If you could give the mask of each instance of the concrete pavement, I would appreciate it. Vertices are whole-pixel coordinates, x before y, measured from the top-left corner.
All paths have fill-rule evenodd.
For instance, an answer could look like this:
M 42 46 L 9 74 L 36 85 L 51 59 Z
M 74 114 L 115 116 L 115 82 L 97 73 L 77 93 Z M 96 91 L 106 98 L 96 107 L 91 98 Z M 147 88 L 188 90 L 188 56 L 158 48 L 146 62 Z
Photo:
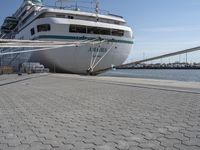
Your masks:
M 91 150 L 174 150 L 200 150 L 200 83 L 185 82 L 167 81 L 144 79 L 119 78 L 107 77 L 91 77 L 74 75 L 56 74 L 36 74 L 34 75 L 24 75 L 19 77 L 15 75 L 0 76 L 0 150 Z

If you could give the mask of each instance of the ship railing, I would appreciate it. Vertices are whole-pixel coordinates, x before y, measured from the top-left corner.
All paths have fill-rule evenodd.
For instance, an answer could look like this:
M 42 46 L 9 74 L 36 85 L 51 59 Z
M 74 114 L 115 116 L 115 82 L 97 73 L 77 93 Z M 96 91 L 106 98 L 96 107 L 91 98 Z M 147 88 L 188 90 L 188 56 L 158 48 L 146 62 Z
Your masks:
M 4 39 L 2 38 L 6 35 L 2 33 L 1 35 L 0 33 L 0 39 Z
M 95 8 L 93 8 L 82 6 L 78 6 L 72 5 L 64 8 L 65 9 L 78 11 L 82 11 L 86 12 L 95 13 L 94 9 L 95 11 Z M 104 14 L 108 15 L 110 12 L 106 10 L 100 9 L 99 10 L 99 14 Z
M 95 8 L 88 7 L 84 6 L 77 5 L 63 6 L 52 6 L 46 5 L 48 6 L 41 6 L 47 8 L 60 9 L 67 10 L 78 11 L 92 13 L 96 13 L 95 10 Z M 103 9 L 99 9 L 99 12 L 97 13 L 104 15 L 108 15 L 111 13 L 108 11 Z

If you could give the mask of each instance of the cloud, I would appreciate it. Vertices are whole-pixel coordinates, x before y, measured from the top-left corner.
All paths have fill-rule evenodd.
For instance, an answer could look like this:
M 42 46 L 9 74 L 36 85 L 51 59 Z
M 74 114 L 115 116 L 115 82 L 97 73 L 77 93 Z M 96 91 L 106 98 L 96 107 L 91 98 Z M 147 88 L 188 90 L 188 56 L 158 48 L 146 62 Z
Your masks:
M 145 42 L 141 41 L 135 42 L 135 45 L 146 46 L 151 45 L 155 47 L 161 46 L 172 45 L 182 45 L 180 46 L 187 45 L 200 45 L 200 41 L 196 40 L 197 41 L 175 41 L 163 42 L 157 41 L 159 42 L 152 41 L 154 42 Z
M 164 32 L 162 33 L 166 32 L 164 33 L 173 32 L 189 32 L 200 31 L 200 27 L 198 26 L 189 26 L 185 27 L 159 27 L 147 28 L 141 29 L 141 31 L 146 32 L 153 32 L 151 33 L 155 32 L 153 33 L 158 32 Z

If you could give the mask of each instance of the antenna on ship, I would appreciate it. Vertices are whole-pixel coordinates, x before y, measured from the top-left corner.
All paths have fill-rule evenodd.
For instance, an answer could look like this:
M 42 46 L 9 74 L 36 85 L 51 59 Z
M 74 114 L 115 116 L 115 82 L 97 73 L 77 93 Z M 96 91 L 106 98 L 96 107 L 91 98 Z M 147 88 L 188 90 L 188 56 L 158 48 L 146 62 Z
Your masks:
M 99 14 L 99 0 L 96 0 L 96 10 L 95 8 L 96 14 Z
M 99 21 L 99 15 L 98 17 L 99 11 L 99 0 L 95 0 L 96 7 L 95 10 L 96 14 L 97 22 Z

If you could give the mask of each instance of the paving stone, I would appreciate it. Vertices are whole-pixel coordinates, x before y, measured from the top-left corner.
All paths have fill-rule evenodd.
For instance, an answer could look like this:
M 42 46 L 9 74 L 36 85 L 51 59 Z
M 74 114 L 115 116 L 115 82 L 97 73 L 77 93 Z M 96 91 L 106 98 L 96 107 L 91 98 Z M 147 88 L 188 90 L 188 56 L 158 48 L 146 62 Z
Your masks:
M 128 142 L 124 141 L 118 141 L 117 144 L 117 148 L 121 150 L 129 150 L 130 146 Z
M 97 145 L 102 145 L 106 143 L 103 138 L 99 137 L 96 137 L 92 139 L 84 139 L 83 142 L 87 144 L 93 144 L 99 146 Z
M 26 144 L 22 144 L 14 147 L 9 147 L 3 150 L 27 150 L 29 147 L 30 146 Z
M 165 150 L 183 150 L 175 147 L 166 147 Z
M 99 146 L 95 149 L 98 150 L 115 150 L 115 147 L 108 145 L 102 145 L 104 146 Z
M 145 139 L 150 140 L 154 140 L 160 137 L 163 137 L 163 134 L 159 133 L 155 133 L 145 132 L 147 133 L 143 133 Z
M 49 145 L 45 145 L 39 142 L 35 142 L 33 143 L 29 146 L 30 147 L 26 149 L 28 150 L 49 150 L 53 148 Z
M 165 135 L 166 138 L 171 139 L 177 139 L 181 141 L 185 141 L 189 140 L 189 136 L 188 138 L 185 134 L 175 132 L 169 135 Z
M 15 147 L 21 144 L 21 142 L 17 139 L 11 139 L 13 140 L 9 140 L 7 141 L 8 147 Z
M 29 136 L 28 136 L 23 140 L 21 140 L 21 143 L 24 144 L 30 144 L 34 142 L 40 141 L 37 136 L 33 135 Z
M 133 136 L 128 138 L 129 141 L 142 142 L 146 142 L 147 141 L 144 137 L 144 136 L 140 134 L 138 135 L 133 135 Z
M 157 141 L 159 141 L 161 146 L 163 146 L 167 148 L 168 147 L 173 147 L 174 144 L 179 144 L 182 142 L 180 140 L 174 139 L 160 138 L 158 138 Z
M 72 149 L 75 150 L 84 149 L 82 150 L 87 149 L 94 149 L 96 146 L 93 144 L 86 144 L 82 142 L 76 142 L 76 143 Z
M 128 149 L 133 150 L 153 150 L 150 148 L 146 148 L 148 149 L 144 148 L 143 148 L 135 146 L 132 146 Z
M 174 147 L 181 150 L 199 150 L 200 148 L 200 147 L 196 146 L 189 146 L 181 144 L 175 144 Z
M 6 144 L 0 144 L 0 150 L 3 150 L 8 148 L 8 145 Z
M 46 140 L 41 142 L 45 145 L 51 145 L 52 148 L 57 148 L 65 144 L 63 144 L 63 143 L 59 141 L 50 140 Z
M 52 148 L 51 150 L 71 150 L 75 147 L 74 146 L 70 144 L 68 145 L 60 146 L 56 148 Z
M 151 140 L 148 141 L 144 143 L 141 143 L 137 146 L 143 148 L 143 149 L 147 148 L 145 149 L 151 148 L 149 149 L 159 150 L 163 150 L 166 148 L 164 146 L 160 145 L 160 142 Z
M 197 134 L 200 134 L 200 132 L 195 132 L 184 130 L 179 131 L 182 133 L 183 133 L 184 136 L 190 138 L 195 138 L 199 135 Z
M 17 136 L 11 133 L 12 134 L 7 134 L 5 137 L 5 139 L 16 139 L 17 137 Z
M 181 142 L 185 145 L 190 146 L 198 146 L 200 150 L 200 139 L 196 138 L 190 138 L 190 140 Z

